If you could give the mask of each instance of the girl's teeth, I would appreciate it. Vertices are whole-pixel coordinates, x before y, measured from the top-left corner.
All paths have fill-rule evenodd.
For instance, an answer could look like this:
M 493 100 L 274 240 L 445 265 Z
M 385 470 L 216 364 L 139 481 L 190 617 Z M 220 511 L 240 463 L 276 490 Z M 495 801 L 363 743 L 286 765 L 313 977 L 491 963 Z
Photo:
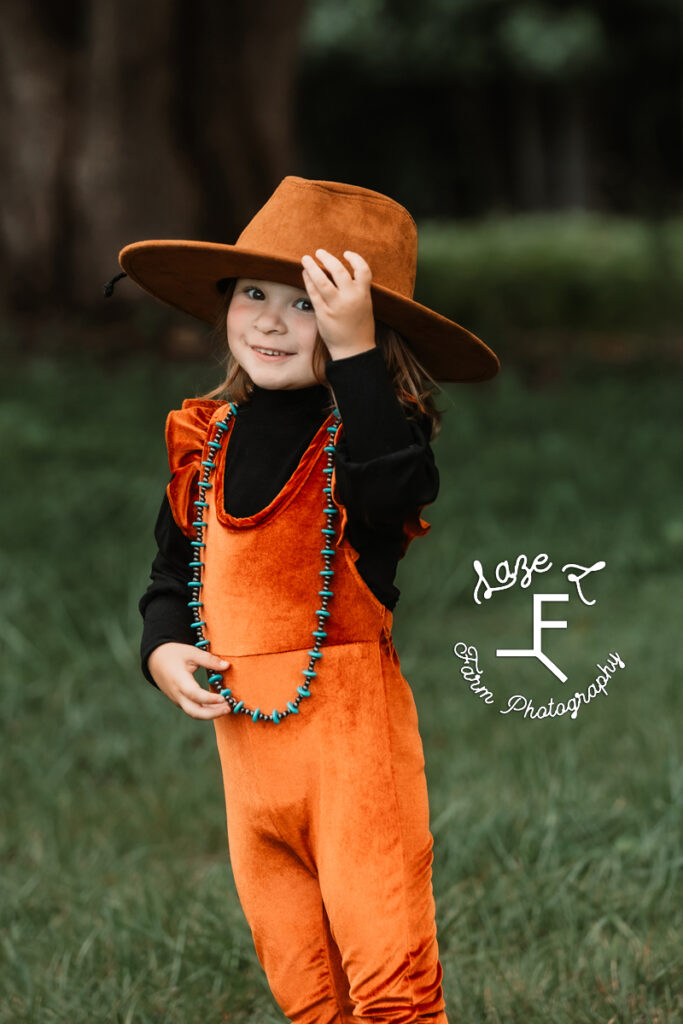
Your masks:
M 273 355 L 286 355 L 287 353 L 274 350 L 268 350 L 260 348 L 256 350 L 264 354 Z

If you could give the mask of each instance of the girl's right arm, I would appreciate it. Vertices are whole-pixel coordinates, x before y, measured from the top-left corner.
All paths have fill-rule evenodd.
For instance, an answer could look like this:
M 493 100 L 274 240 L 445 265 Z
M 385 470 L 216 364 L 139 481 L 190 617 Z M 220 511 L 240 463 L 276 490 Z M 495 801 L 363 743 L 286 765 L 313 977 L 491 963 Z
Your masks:
M 145 678 L 191 717 L 203 719 L 214 718 L 231 710 L 221 695 L 203 689 L 192 675 L 201 667 L 211 670 L 226 669 L 226 664 L 217 656 L 195 647 L 187 604 L 188 563 L 191 559 L 190 543 L 173 519 L 168 499 L 165 493 L 155 528 L 155 537 L 158 547 L 151 571 L 152 582 L 139 602 L 139 609 L 144 621 L 141 645 L 141 668 Z
M 143 620 L 143 630 L 140 647 L 141 669 L 144 676 L 153 686 L 158 685 L 149 670 L 149 658 L 155 648 L 166 641 L 193 645 L 194 637 L 190 624 L 191 619 L 187 605 L 187 583 L 190 572 L 188 564 L 191 559 L 191 543 L 174 521 L 166 491 L 163 498 L 154 529 L 157 552 L 152 563 L 150 574 L 151 582 L 139 602 L 139 610 Z

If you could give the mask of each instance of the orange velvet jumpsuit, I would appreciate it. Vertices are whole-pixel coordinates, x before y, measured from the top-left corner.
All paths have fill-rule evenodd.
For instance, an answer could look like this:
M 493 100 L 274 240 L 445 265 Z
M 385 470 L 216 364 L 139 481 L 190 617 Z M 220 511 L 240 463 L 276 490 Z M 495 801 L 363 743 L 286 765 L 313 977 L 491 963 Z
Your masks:
M 229 854 L 238 895 L 273 995 L 286 1016 L 297 1024 L 447 1022 L 437 942 L 431 872 L 433 856 L 423 752 L 414 697 L 403 675 L 391 635 L 392 614 L 372 593 L 355 566 L 358 555 L 346 535 L 346 511 L 336 498 L 336 476 L 332 476 L 332 499 L 339 510 L 328 624 L 310 694 L 295 713 L 276 724 L 233 713 L 214 720 L 225 791 Z M 332 413 L 318 430 L 286 485 L 266 508 L 247 518 L 235 518 L 225 510 L 223 492 L 225 453 L 235 421 L 231 420 L 206 494 L 202 612 L 209 649 L 230 661 L 223 683 L 251 708 L 284 709 L 305 679 L 322 580 L 324 448 L 332 435 L 325 429 L 335 423 Z M 228 404 L 191 398 L 168 416 L 166 434 L 172 478 L 167 490 L 175 519 L 188 536 L 196 536 L 191 524 L 200 460 L 209 458 L 213 423 L 228 413 Z M 405 527 L 404 547 L 431 527 L 417 515 Z

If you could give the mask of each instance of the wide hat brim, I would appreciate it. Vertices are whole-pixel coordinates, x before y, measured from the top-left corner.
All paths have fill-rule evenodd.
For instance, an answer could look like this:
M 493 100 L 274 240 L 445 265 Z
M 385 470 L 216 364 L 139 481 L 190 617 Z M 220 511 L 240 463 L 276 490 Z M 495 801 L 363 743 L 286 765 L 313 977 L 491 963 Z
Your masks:
M 305 290 L 300 262 L 242 248 L 236 245 L 187 240 L 162 240 L 143 240 L 128 245 L 119 252 L 119 263 L 128 276 L 146 292 L 168 305 L 210 324 L 215 324 L 223 299 L 220 283 L 227 278 L 247 277 L 275 281 Z M 442 382 L 478 382 L 493 378 L 501 368 L 499 358 L 482 340 L 462 326 L 413 300 L 384 286 L 373 283 L 371 289 L 374 316 L 403 335 L 419 361 L 435 380 Z

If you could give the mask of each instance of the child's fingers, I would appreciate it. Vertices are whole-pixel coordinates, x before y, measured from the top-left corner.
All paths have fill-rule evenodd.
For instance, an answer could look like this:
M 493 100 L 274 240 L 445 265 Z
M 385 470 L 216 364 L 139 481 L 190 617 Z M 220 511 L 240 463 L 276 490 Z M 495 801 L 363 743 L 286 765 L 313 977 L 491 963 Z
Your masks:
M 192 664 L 209 669 L 213 669 L 220 672 L 230 667 L 230 663 L 226 659 L 222 659 L 217 655 L 197 648 L 192 650 L 188 657 L 188 664 Z
M 206 689 L 197 682 L 190 667 L 187 678 L 187 686 L 184 690 L 187 696 L 201 704 L 211 704 L 224 702 L 224 698 L 210 689 Z M 226 660 L 214 655 L 204 652 L 202 664 L 210 674 L 216 672 L 223 676 L 229 671 L 230 663 Z M 222 686 L 227 685 L 223 682 Z
M 309 254 L 302 257 L 302 263 L 304 270 L 308 272 L 308 277 L 316 287 L 318 291 L 323 297 L 337 291 L 336 285 L 317 264 Z
M 231 708 L 224 699 L 220 696 L 220 704 L 216 703 L 207 704 L 194 701 L 183 693 L 178 696 L 178 706 L 187 714 L 191 717 L 196 719 L 207 720 L 218 717 L 230 712 Z
M 311 276 L 307 271 L 306 267 L 302 267 L 302 275 L 305 287 L 309 297 L 312 301 L 321 298 L 320 293 L 316 285 Z
M 180 682 L 177 695 L 179 707 L 194 717 L 214 717 L 214 713 L 220 713 L 229 708 L 229 706 L 221 694 L 205 689 L 197 683 L 193 675 L 189 674 Z
M 198 684 L 192 686 L 188 685 L 184 686 L 182 691 L 185 696 L 194 703 L 203 706 L 213 706 L 225 703 L 224 697 L 217 693 L 205 689 Z
M 354 280 L 364 279 L 367 278 L 372 279 L 372 271 L 365 259 L 358 253 L 351 251 L 346 251 L 342 254 L 352 266 L 354 270 Z
M 305 269 L 302 270 L 303 281 L 309 300 L 313 307 L 313 311 L 317 318 L 322 313 L 327 309 L 327 302 L 318 289 Z
M 349 272 L 340 260 L 326 250 L 321 248 L 316 250 L 316 256 L 330 272 L 333 276 L 337 286 L 341 286 L 342 284 L 351 282 L 352 278 Z
M 222 711 L 228 706 L 223 696 L 211 690 L 204 689 L 196 680 L 193 673 L 199 667 L 222 674 L 230 670 L 230 662 L 215 654 L 197 649 L 193 649 L 189 654 L 186 665 L 187 673 L 181 684 L 179 696 L 179 701 L 184 699 L 188 704 L 179 703 L 182 709 L 196 717 L 208 717 L 202 711 L 212 709 Z M 203 713 L 197 714 L 192 713 L 198 710 Z M 215 717 L 212 713 L 209 717 Z

